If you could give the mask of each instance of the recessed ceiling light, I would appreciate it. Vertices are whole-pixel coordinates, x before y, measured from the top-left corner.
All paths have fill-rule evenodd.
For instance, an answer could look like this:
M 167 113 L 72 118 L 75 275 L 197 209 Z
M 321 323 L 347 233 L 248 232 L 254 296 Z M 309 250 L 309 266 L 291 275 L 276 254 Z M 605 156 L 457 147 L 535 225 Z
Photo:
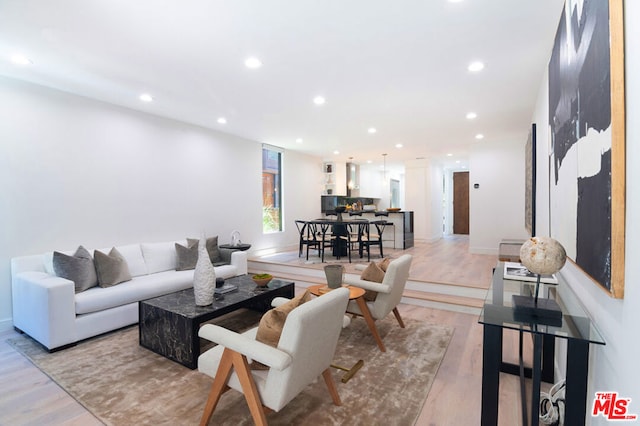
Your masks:
M 368 163 L 366 164 L 370 164 L 374 161 L 370 160 L 365 161 Z
M 149 94 L 148 93 L 144 93 L 139 96 L 139 99 L 144 102 L 151 102 L 153 101 L 153 97 Z
M 340 154 L 340 152 L 336 150 L 332 152 L 334 153 L 332 154 L 336 155 Z
M 452 153 L 448 153 L 447 156 L 450 157 L 454 155 Z
M 474 119 L 477 118 L 477 114 L 474 112 L 470 112 L 466 114 L 466 118 L 472 120 L 470 119 Z
M 468 69 L 471 72 L 478 72 L 484 69 L 485 66 L 484 63 L 483 63 L 479 61 L 476 61 L 469 64 Z
M 320 96 L 316 96 L 313 100 L 314 104 L 319 105 L 321 105 L 325 103 L 326 101 L 324 97 Z
M 404 145 L 399 143 L 394 146 L 397 148 L 402 148 L 403 146 Z
M 377 129 L 372 127 L 368 129 L 368 133 L 373 134 L 375 134 L 377 131 Z
M 297 138 L 296 141 L 296 143 L 300 144 L 303 143 L 303 139 L 301 138 Z
M 30 65 L 34 63 L 28 58 L 22 55 L 12 55 L 11 60 L 14 64 L 19 65 Z
M 460 163 L 460 160 L 456 160 L 455 163 L 458 164 Z
M 484 135 L 482 134 L 478 134 L 474 137 L 479 140 L 480 140 L 484 138 Z
M 221 124 L 226 124 L 227 122 L 226 118 L 222 117 L 219 117 L 217 120 L 218 123 Z
M 247 68 L 254 69 L 260 68 L 262 66 L 262 62 L 258 59 L 254 57 L 250 57 L 245 60 L 245 65 Z

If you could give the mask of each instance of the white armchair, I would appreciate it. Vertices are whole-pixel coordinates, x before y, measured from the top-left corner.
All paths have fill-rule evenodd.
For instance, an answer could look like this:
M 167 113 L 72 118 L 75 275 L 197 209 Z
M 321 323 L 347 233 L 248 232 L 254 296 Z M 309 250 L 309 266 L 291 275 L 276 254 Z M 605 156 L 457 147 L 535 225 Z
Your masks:
M 382 282 L 380 283 L 362 280 L 358 278 L 345 278 L 344 283 L 350 285 L 377 292 L 378 294 L 374 301 L 367 301 L 366 305 L 374 321 L 385 318 L 392 311 L 400 326 L 404 329 L 404 324 L 397 308 L 397 306 L 400 302 L 409 274 L 412 259 L 411 255 L 405 254 L 390 262 Z M 362 311 L 358 303 L 363 301 L 350 301 L 347 308 L 347 312 L 357 315 L 363 315 Z M 384 345 L 374 324 L 370 323 L 369 326 L 381 350 L 385 352 Z M 368 321 L 368 315 L 364 315 Z
M 343 287 L 301 305 L 290 312 L 287 316 L 277 348 L 255 341 L 257 327 L 242 334 L 238 334 L 218 326 L 207 324 L 200 329 L 199 336 L 219 344 L 201 355 L 198 360 L 198 370 L 214 379 L 201 421 L 201 426 L 208 423 L 222 393 L 231 388 L 244 394 L 255 423 L 259 425 L 267 425 L 265 411 L 279 411 L 308 385 L 322 374 L 334 403 L 340 405 L 340 399 L 329 369 L 335 352 L 350 291 Z M 270 370 L 250 370 L 249 358 L 268 366 Z

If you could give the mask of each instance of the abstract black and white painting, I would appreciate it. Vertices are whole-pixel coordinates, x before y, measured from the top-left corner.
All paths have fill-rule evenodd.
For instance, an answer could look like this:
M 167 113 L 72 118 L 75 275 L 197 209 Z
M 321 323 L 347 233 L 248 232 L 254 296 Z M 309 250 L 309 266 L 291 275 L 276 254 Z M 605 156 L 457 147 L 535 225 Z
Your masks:
M 609 2 L 605 0 L 567 0 L 560 21 L 549 66 L 549 121 L 551 141 L 550 160 L 550 231 L 552 236 L 563 244 L 569 257 L 593 279 L 612 292 L 612 154 L 612 111 L 611 60 Z

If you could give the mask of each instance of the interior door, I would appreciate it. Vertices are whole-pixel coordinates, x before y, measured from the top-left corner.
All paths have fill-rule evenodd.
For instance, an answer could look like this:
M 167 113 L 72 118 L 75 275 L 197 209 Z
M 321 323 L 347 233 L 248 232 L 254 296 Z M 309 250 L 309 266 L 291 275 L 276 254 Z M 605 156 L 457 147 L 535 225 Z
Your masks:
M 469 172 L 453 172 L 453 230 L 454 234 L 469 234 Z

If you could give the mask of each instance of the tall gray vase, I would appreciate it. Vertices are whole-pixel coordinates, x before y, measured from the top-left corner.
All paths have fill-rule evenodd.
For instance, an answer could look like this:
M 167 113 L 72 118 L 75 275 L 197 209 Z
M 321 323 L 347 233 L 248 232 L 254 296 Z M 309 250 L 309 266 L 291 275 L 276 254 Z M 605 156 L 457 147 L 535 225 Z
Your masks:
M 344 273 L 344 266 L 340 265 L 328 265 L 324 267 L 324 270 L 329 288 L 334 289 L 338 288 L 342 285 L 343 281 Z
M 216 278 L 215 271 L 206 248 L 206 241 L 203 237 L 199 242 L 198 251 L 198 258 L 194 272 L 193 286 L 195 298 L 195 304 L 198 306 L 207 306 L 213 304 Z

